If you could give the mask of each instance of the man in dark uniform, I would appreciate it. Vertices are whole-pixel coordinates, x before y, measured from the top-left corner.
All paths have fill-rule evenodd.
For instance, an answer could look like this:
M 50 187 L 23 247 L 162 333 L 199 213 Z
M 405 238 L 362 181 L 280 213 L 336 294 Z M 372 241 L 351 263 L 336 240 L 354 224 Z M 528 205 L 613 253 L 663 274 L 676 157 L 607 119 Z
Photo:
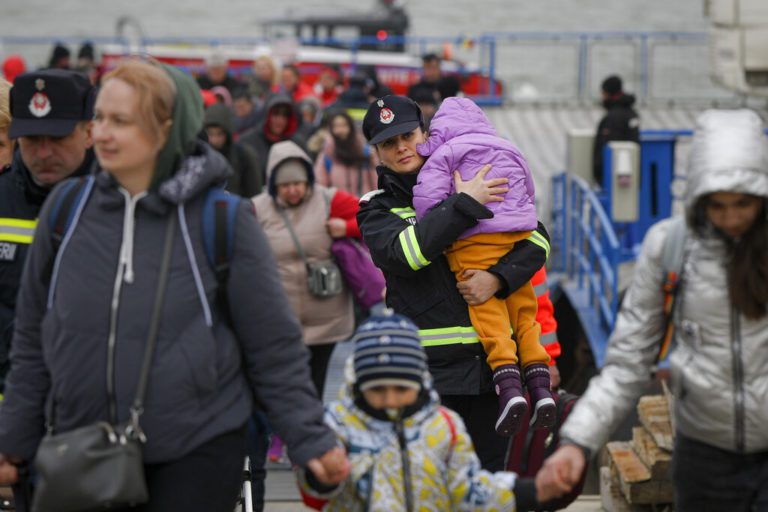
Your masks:
M 18 140 L 12 163 L 0 171 L 0 394 L 3 387 L 3 380 L 8 369 L 8 352 L 12 335 L 15 305 L 21 274 L 28 248 L 32 241 L 39 211 L 46 197 L 55 184 L 69 176 L 85 174 L 93 162 L 92 142 L 88 124 L 93 115 L 94 89 L 86 75 L 66 70 L 43 70 L 18 75 L 10 92 L 10 108 L 12 119 L 9 129 L 9 137 Z
M 546 249 L 529 240 L 523 241 L 487 271 L 473 270 L 471 278 L 458 284 L 443 253 L 459 235 L 482 219 L 493 217 L 484 204 L 502 198 L 494 196 L 506 193 L 505 179 L 483 180 L 490 165 L 482 168 L 474 179 L 467 182 L 456 181 L 457 193 L 449 197 L 417 222 L 412 200 L 418 172 L 426 160 L 416 152 L 416 144 L 425 142 L 424 118 L 418 105 L 407 97 L 387 96 L 371 103 L 363 123 L 363 131 L 370 144 L 375 145 L 381 162 L 377 168 L 379 189 L 362 196 L 357 217 L 359 226 L 374 261 L 386 277 L 388 307 L 412 319 L 418 326 L 428 356 L 430 369 L 443 404 L 459 413 L 463 418 L 484 468 L 494 471 L 503 469 L 508 439 L 495 433 L 498 398 L 492 387 L 492 372 L 486 361 L 486 355 L 469 318 L 467 304 L 481 304 L 493 295 L 503 299 L 527 281 L 546 261 Z M 547 236 L 540 224 L 538 232 Z
M 8 137 L 18 141 L 12 163 L 0 170 L 0 400 L 9 366 L 8 357 L 13 330 L 16 298 L 26 255 L 33 236 L 42 204 L 55 184 L 69 176 L 86 174 L 94 161 L 89 123 L 93 116 L 95 90 L 86 75 L 66 70 L 43 70 L 18 75 L 10 92 L 10 109 L 12 117 Z M 13 486 L 16 510 L 28 510 L 29 489 L 26 479 L 20 477 L 20 483 Z
M 639 142 L 639 117 L 633 106 L 635 102 L 635 96 L 624 92 L 621 78 L 615 75 L 606 78 L 602 83 L 601 88 L 603 100 L 603 105 L 607 112 L 598 124 L 593 149 L 593 172 L 596 183 L 602 187 L 604 183 L 603 176 L 603 150 L 606 144 L 611 141 L 630 141 Z

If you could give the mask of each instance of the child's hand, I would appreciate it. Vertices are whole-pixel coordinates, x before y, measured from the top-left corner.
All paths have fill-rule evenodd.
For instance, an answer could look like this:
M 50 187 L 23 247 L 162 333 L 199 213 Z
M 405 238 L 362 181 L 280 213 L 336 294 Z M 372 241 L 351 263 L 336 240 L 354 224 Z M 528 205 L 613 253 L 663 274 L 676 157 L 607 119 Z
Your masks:
M 510 181 L 506 178 L 497 178 L 485 180 L 485 176 L 492 166 L 487 163 L 472 179 L 466 182 L 462 181 L 461 177 L 458 171 L 454 171 L 455 187 L 457 193 L 466 193 L 482 204 L 490 202 L 500 202 L 504 200 L 503 196 L 510 189 L 505 185 Z
M 328 232 L 330 236 L 334 239 L 342 238 L 346 236 L 346 221 L 343 219 L 334 217 L 327 220 L 325 224 Z
M 307 467 L 312 471 L 319 482 L 325 485 L 333 486 L 342 482 L 349 474 L 351 467 L 346 455 L 345 450 L 338 446 L 336 446 L 324 454 L 317 458 L 312 459 L 307 463 Z
M 569 444 L 560 447 L 549 457 L 545 461 L 535 478 L 535 485 L 537 493 L 537 501 L 544 502 L 554 498 L 558 498 L 571 491 L 578 482 L 586 463 L 583 452 L 576 446 Z

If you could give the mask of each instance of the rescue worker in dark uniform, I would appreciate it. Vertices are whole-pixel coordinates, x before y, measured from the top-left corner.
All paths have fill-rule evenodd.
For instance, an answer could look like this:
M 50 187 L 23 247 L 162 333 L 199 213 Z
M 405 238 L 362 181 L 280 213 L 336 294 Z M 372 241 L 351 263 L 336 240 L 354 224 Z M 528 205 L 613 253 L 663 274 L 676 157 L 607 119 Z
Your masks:
M 18 139 L 13 161 L 0 172 L 0 393 L 8 367 L 8 351 L 12 335 L 15 303 L 27 250 L 32 241 L 39 211 L 48 194 L 55 184 L 67 177 L 87 173 L 94 159 L 88 124 L 93 115 L 94 89 L 86 75 L 66 70 L 43 70 L 18 75 L 10 92 L 10 107 L 12 119 L 9 129 L 9 138 Z
M 94 162 L 89 124 L 93 116 L 95 90 L 87 76 L 73 71 L 49 69 L 17 75 L 10 93 L 10 108 L 12 119 L 9 129 L 9 138 L 17 140 L 12 163 L 0 169 L 0 400 L 4 385 L 4 379 L 9 369 L 8 355 L 13 331 L 16 300 L 25 259 L 34 234 L 41 206 L 51 190 L 58 182 L 68 177 L 86 174 Z M 16 510 L 27 511 L 29 490 L 26 481 L 13 485 Z
M 456 181 L 457 192 L 429 212 L 416 224 L 412 190 L 425 159 L 416 152 L 416 144 L 426 141 L 424 118 L 418 105 L 411 99 L 398 96 L 387 96 L 371 104 L 364 119 L 363 131 L 369 143 L 375 146 L 381 162 L 377 168 L 379 189 L 362 196 L 357 217 L 359 226 L 374 261 L 386 277 L 386 306 L 412 319 L 418 326 L 429 360 L 429 368 L 443 404 L 459 413 L 466 424 L 476 450 L 484 468 L 493 471 L 503 469 L 508 438 L 497 435 L 494 427 L 497 414 L 498 399 L 492 385 L 492 374 L 484 350 L 470 321 L 467 304 L 481 304 L 493 295 L 503 299 L 531 278 L 546 261 L 546 249 L 528 240 L 516 244 L 515 248 L 487 271 L 475 270 L 471 278 L 458 284 L 442 252 L 465 230 L 477 224 L 479 219 L 492 217 L 491 211 L 482 205 L 490 201 L 499 201 L 507 190 L 505 178 L 484 180 L 487 165 L 469 182 Z M 540 223 L 538 232 L 549 238 Z

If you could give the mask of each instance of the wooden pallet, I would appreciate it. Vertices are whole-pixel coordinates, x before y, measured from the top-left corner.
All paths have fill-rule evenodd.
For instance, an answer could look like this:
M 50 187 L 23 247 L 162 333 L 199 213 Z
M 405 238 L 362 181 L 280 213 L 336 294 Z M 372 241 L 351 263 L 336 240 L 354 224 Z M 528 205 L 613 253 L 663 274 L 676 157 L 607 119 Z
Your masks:
M 641 396 L 637 409 L 642 426 L 633 427 L 633 440 L 609 442 L 606 446 L 607 457 L 605 467 L 601 468 L 601 494 L 604 508 L 612 512 L 637 512 L 663 509 L 674 500 L 674 488 L 670 479 L 671 454 L 674 438 L 674 430 L 671 423 L 672 414 L 669 402 L 666 395 Z

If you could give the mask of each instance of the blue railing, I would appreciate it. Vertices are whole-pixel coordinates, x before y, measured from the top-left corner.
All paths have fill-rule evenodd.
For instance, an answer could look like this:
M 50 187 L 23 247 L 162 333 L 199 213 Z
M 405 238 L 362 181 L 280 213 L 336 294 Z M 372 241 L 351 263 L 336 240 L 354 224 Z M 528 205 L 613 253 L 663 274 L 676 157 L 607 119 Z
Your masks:
M 618 267 L 620 247 L 611 222 L 595 194 L 584 180 L 574 176 L 571 180 L 570 213 L 569 217 L 570 229 L 570 238 L 567 251 L 569 256 L 568 275 L 577 282 L 579 289 L 586 289 L 590 304 L 599 314 L 602 326 L 610 331 L 613 327 L 618 304 Z
M 565 276 L 558 285 L 568 298 L 576 313 L 592 350 L 598 368 L 602 366 L 609 335 L 615 323 L 618 306 L 618 268 L 621 249 L 611 221 L 600 202 L 586 181 L 578 177 L 570 177 L 570 185 L 565 172 L 553 177 L 553 231 L 552 236 L 554 257 L 552 270 Z
M 567 228 L 567 174 L 564 172 L 552 177 L 552 191 L 553 195 L 552 208 L 552 221 L 550 237 L 552 242 L 551 247 L 551 252 L 549 260 L 551 263 L 551 270 L 560 273 L 565 273 L 567 268 L 567 249 L 565 244 Z

